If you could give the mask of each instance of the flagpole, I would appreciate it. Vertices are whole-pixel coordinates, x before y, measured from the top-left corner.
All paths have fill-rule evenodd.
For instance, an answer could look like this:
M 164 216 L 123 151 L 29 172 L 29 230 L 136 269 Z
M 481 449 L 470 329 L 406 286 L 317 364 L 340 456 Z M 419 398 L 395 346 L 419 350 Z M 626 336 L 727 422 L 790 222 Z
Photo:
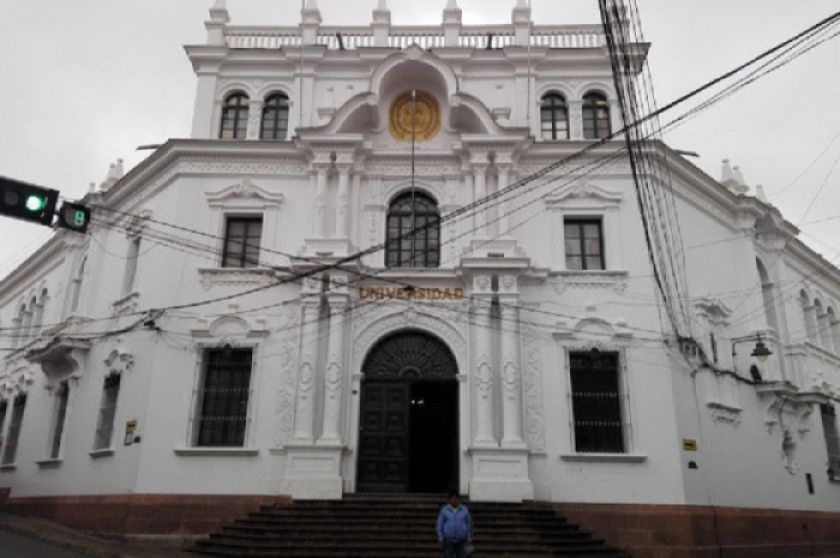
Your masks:
M 411 237 L 412 247 L 412 268 L 416 260 L 416 238 L 415 207 L 415 156 L 416 134 L 416 89 L 412 89 L 412 114 L 411 137 L 411 219 L 412 233 Z

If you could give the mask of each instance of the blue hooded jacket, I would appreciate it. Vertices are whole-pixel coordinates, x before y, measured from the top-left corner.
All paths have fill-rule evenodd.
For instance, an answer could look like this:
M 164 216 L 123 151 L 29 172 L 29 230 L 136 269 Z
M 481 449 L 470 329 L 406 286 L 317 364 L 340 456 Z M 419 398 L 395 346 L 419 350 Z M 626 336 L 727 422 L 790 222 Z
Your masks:
M 462 504 L 456 509 L 447 504 L 440 511 L 437 521 L 437 536 L 439 541 L 466 541 L 472 539 L 472 522 L 468 508 Z

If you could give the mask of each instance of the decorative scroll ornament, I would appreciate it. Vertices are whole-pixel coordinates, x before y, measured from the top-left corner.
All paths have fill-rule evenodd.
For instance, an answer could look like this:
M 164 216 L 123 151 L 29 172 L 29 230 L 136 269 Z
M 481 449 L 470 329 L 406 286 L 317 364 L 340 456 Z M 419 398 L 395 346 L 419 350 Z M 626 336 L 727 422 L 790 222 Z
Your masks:
M 112 373 L 118 373 L 120 374 L 133 371 L 134 365 L 134 355 L 123 348 L 119 347 L 112 350 L 104 361 L 107 370 Z
M 416 91 L 415 99 L 413 103 L 411 92 L 406 92 L 398 96 L 391 105 L 389 115 L 389 127 L 391 136 L 400 141 L 412 141 L 412 129 L 414 129 L 414 138 L 416 142 L 424 142 L 432 139 L 437 136 L 441 127 L 439 103 L 433 96 L 423 91 Z

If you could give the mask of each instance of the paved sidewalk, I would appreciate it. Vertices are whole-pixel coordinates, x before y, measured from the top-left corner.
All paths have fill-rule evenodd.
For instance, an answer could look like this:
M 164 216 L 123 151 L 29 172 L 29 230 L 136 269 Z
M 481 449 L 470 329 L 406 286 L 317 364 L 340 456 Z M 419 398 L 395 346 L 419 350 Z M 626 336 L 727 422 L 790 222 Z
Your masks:
M 92 536 L 48 521 L 9 514 L 0 513 L 0 558 L 83 558 L 87 557 L 100 558 L 182 558 L 194 555 L 182 551 L 177 547 L 151 543 L 125 542 Z M 10 553 L 10 548 L 19 554 Z M 10 546 L 6 545 L 7 540 Z

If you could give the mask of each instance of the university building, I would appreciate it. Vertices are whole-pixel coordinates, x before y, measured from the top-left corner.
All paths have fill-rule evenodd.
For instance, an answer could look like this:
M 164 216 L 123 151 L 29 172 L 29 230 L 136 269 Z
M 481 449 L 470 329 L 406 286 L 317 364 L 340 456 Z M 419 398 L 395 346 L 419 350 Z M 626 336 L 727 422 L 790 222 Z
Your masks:
M 697 344 L 686 348 L 664 317 L 651 269 L 631 170 L 620 135 L 543 175 L 540 171 L 622 128 L 622 122 L 601 25 L 539 25 L 523 0 L 512 7 L 510 24 L 467 26 L 455 0 L 447 2 L 440 26 L 395 26 L 385 0 L 380 0 L 367 27 L 327 26 L 311 0 L 294 27 L 232 25 L 224 0 L 210 9 L 206 43 L 184 47 L 198 78 L 191 136 L 167 142 L 124 176 L 119 163 L 85 199 L 95 215 L 89 236 L 61 230 L 0 282 L 0 333 L 4 339 L 0 372 L 0 498 L 10 510 L 37 514 L 95 530 L 154 533 L 201 529 L 260 501 L 343 499 L 355 494 L 442 493 L 454 487 L 474 502 L 545 502 L 621 547 L 641 549 L 711 545 L 715 536 L 734 546 L 790 545 L 790 551 L 840 552 L 840 437 L 840 270 L 800 241 L 797 228 L 766 200 L 752 195 L 738 168 L 724 162 L 721 179 L 713 178 L 663 143 L 653 154 L 668 166 L 683 251 L 684 298 Z M 184 508 L 205 510 L 208 521 L 177 522 Z

